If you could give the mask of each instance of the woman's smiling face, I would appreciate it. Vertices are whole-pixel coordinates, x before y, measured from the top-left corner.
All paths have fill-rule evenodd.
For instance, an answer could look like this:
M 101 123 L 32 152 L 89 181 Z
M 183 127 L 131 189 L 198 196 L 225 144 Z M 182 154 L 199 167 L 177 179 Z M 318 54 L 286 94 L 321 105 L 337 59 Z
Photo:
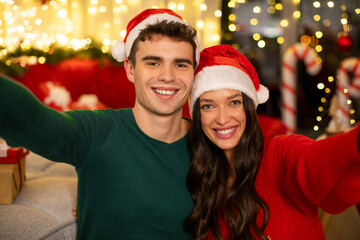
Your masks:
M 231 156 L 243 133 L 246 125 L 246 116 L 244 110 L 242 93 L 237 90 L 224 89 L 222 90 L 216 90 L 203 93 L 200 97 L 201 126 L 206 136 L 217 146 L 225 152 L 226 156 Z

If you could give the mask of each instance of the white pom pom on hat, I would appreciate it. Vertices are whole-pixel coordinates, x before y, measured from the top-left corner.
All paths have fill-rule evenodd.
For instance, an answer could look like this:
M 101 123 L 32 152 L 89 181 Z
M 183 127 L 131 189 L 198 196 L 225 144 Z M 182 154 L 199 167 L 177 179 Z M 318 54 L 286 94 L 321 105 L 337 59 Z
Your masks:
M 112 49 L 111 50 L 112 55 L 118 62 L 122 62 L 124 61 L 126 56 L 125 49 L 125 43 L 122 41 L 116 41 Z
M 126 31 L 126 35 L 123 41 L 116 41 L 111 51 L 112 55 L 118 62 L 122 62 L 129 56 L 132 46 L 134 42 L 138 36 L 141 30 L 145 29 L 149 24 L 154 24 L 160 21 L 165 20 L 183 23 L 187 25 L 180 15 L 176 14 L 176 13 L 169 9 L 159 8 L 150 8 L 143 11 L 137 15 L 128 23 Z M 195 40 L 196 46 L 196 61 L 198 64 L 200 58 L 199 49 L 199 44 L 197 36 Z
M 248 59 L 232 47 L 228 45 L 217 45 L 204 49 L 200 54 L 200 60 L 199 65 L 195 74 L 195 78 L 190 97 L 190 111 L 192 112 L 196 101 L 202 94 L 209 91 L 225 89 L 234 89 L 242 92 L 252 99 L 252 100 L 256 108 L 258 104 L 265 103 L 269 97 L 269 92 L 267 88 L 260 84 L 256 71 Z

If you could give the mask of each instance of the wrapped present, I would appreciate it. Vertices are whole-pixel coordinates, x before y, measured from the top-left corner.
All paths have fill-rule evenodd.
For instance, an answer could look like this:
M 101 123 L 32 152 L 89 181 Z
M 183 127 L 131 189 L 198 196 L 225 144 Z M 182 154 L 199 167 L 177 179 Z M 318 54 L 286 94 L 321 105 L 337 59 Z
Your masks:
M 11 204 L 21 189 L 23 184 L 25 180 L 25 158 L 29 151 L 21 147 L 12 148 L 7 146 L 4 144 L 0 144 L 0 204 Z

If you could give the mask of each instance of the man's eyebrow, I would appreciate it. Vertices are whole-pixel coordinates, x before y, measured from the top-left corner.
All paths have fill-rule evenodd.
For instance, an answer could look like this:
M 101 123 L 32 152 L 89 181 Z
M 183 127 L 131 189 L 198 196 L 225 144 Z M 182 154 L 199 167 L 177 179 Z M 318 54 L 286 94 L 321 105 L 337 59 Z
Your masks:
M 178 58 L 180 59 L 176 59 L 175 62 L 178 63 L 187 63 L 191 65 L 193 64 L 191 60 L 186 58 L 182 59 L 184 58 Z
M 157 56 L 148 55 L 148 56 L 143 57 L 142 59 L 143 61 L 150 60 L 157 60 L 158 61 L 162 59 L 161 57 Z

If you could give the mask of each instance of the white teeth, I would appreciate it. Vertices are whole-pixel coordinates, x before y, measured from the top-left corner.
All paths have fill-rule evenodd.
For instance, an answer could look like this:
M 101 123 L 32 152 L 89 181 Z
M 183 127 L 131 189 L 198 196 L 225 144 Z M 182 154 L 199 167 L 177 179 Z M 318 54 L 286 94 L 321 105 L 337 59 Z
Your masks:
M 217 133 L 224 135 L 226 135 L 234 131 L 236 128 L 235 127 L 231 129 L 221 130 L 216 130 Z
M 175 93 L 176 91 L 165 90 L 155 89 L 154 90 L 155 92 L 162 95 L 171 95 Z

